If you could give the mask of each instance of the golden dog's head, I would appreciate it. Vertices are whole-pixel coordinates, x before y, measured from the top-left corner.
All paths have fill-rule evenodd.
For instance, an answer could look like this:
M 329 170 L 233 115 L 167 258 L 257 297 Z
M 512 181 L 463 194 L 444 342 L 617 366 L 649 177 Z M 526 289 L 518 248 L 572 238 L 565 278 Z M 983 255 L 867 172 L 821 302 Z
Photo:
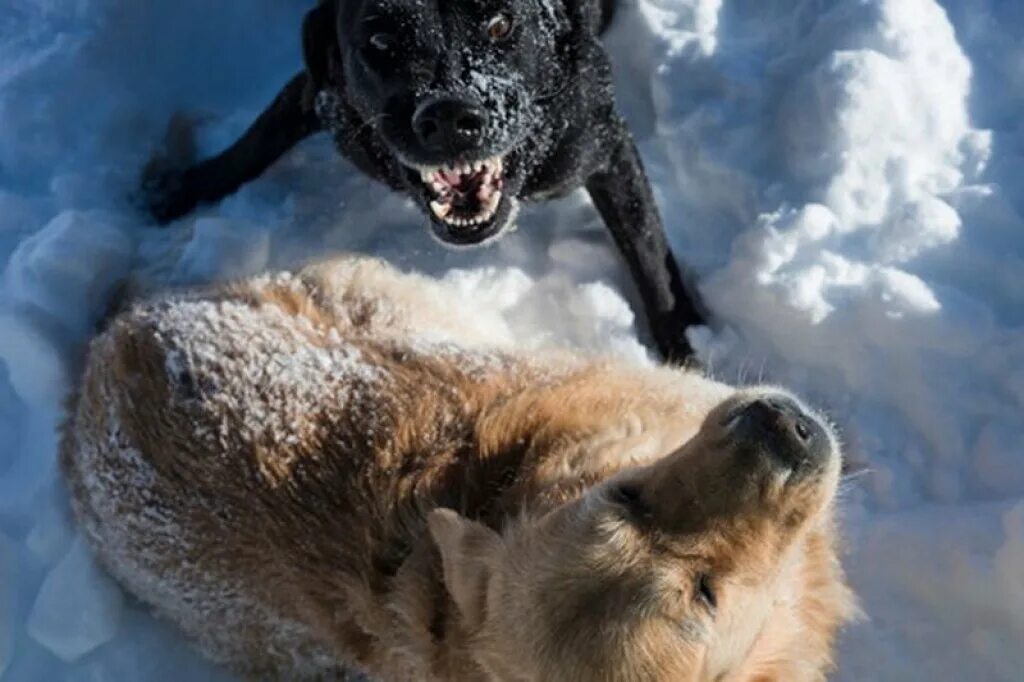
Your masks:
M 698 434 L 680 449 L 649 466 L 625 470 L 541 518 L 524 522 L 499 534 L 444 509 L 431 513 L 430 530 L 442 553 L 445 583 L 472 638 L 468 650 L 489 679 L 505 681 L 748 681 L 824 679 L 835 631 L 856 610 L 834 552 L 833 507 L 841 466 L 838 442 L 828 425 L 791 396 L 770 388 L 739 392 L 709 413 Z

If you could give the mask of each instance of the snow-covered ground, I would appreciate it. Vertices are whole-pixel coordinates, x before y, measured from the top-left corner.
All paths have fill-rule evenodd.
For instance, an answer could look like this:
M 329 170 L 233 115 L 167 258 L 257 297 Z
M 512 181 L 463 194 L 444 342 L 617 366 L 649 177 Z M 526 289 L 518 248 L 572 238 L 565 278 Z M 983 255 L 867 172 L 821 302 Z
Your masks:
M 1021 680 L 1024 667 L 1024 37 L 1024 3 L 1006 0 L 636 0 L 620 15 L 609 42 L 620 73 L 620 102 L 640 140 L 675 249 L 695 270 L 719 325 L 695 335 L 704 361 L 720 376 L 735 381 L 771 380 L 789 384 L 826 407 L 844 428 L 851 458 L 865 471 L 848 482 L 844 502 L 849 571 L 871 620 L 844 633 L 838 680 Z M 360 250 L 449 279 L 503 313 L 522 344 L 568 342 L 639 358 L 630 285 L 592 209 L 582 195 L 524 213 L 518 231 L 490 249 L 448 252 L 430 240 L 419 215 L 402 200 L 360 177 L 335 157 L 326 138 L 309 140 L 263 178 L 224 203 L 160 232 L 124 200 L 173 111 L 198 117 L 203 148 L 210 152 L 232 140 L 299 65 L 298 24 L 309 0 L 3 0 L 0 4 L 0 264 L 0 512 L 0 681 L 225 680 L 196 657 L 169 627 L 154 620 L 94 569 L 70 525 L 55 470 L 55 429 L 81 347 L 125 273 L 140 268 L 160 282 L 188 283 L 294 264 L 315 254 Z

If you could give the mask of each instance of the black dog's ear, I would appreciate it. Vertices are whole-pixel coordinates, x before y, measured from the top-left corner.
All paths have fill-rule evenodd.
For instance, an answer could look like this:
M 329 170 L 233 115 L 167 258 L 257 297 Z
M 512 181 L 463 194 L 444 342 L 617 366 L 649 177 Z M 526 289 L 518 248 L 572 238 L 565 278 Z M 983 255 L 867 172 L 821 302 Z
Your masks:
M 316 8 L 307 13 L 303 23 L 302 32 L 303 49 L 305 64 L 315 90 L 320 90 L 329 80 L 332 62 L 338 50 L 337 33 L 337 7 L 336 0 L 321 0 Z
M 603 35 L 611 25 L 615 17 L 619 2 L 619 0 L 601 0 L 600 5 L 600 14 L 598 28 L 598 34 Z

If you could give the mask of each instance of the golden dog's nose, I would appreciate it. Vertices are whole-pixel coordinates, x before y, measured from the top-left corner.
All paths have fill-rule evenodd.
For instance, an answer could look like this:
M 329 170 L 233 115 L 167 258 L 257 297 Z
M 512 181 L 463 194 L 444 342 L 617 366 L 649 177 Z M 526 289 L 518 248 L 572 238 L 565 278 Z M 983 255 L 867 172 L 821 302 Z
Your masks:
M 832 449 L 824 426 L 791 397 L 781 394 L 761 396 L 742 407 L 735 416 L 734 429 L 736 436 L 759 446 L 757 450 L 769 452 L 776 463 L 791 467 L 805 466 L 823 460 Z
M 808 442 L 812 437 L 810 419 L 795 401 L 786 396 L 779 395 L 758 399 L 748 405 L 745 411 L 747 418 L 753 420 L 767 429 L 788 432 L 801 442 Z

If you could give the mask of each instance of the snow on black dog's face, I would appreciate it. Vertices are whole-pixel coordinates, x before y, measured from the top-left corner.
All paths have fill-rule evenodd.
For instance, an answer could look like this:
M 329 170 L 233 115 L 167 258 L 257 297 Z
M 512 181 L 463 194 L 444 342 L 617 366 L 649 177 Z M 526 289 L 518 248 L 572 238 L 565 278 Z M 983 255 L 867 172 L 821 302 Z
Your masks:
M 404 174 L 402 181 L 430 216 L 435 235 L 449 244 L 477 244 L 500 234 L 514 219 L 522 189 L 531 171 L 544 161 L 549 135 L 540 132 L 551 125 L 543 109 L 544 100 L 566 85 L 557 47 L 560 21 L 552 8 L 540 0 L 420 0 L 368 0 L 342 3 L 337 21 L 348 100 L 375 131 Z

